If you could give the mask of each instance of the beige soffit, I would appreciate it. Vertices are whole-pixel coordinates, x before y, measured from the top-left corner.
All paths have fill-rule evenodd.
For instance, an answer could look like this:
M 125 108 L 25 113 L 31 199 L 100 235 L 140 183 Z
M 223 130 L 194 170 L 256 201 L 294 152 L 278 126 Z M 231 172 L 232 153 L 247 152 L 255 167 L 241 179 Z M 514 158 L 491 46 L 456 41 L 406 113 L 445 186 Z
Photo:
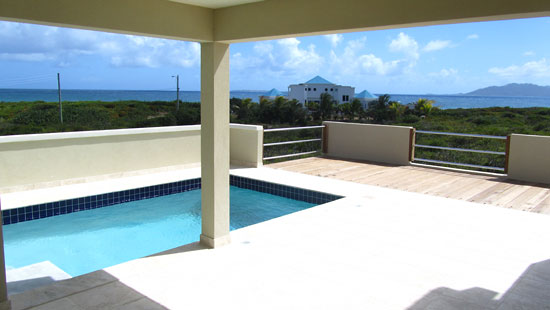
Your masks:
M 550 16 L 550 0 L 437 0 L 267 0 L 244 5 L 215 9 L 214 14 L 215 29 L 214 40 L 230 43 L 283 38 L 287 37 L 398 28 L 424 26 L 456 23 Z
M 170 0 L 170 1 L 182 3 L 192 5 L 208 8 L 215 9 L 234 6 L 250 3 L 265 1 L 263 0 Z

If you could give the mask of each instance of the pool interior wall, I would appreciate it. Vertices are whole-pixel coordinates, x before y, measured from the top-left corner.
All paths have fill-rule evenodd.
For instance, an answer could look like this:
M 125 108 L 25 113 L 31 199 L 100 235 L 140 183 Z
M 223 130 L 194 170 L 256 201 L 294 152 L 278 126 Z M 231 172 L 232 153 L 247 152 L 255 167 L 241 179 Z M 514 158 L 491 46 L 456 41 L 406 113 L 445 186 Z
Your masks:
M 122 203 L 106 208 L 98 208 L 84 212 L 78 212 L 10 225 L 4 228 L 6 268 L 9 276 L 39 264 L 49 263 L 71 276 L 76 276 L 142 257 L 154 254 L 186 244 L 198 241 L 201 230 L 201 190 L 197 189 L 184 192 L 136 201 Z M 230 186 L 230 229 L 234 230 L 313 207 L 315 204 L 242 188 Z
M 134 189 L 101 194 L 22 207 L 2 211 L 2 221 L 3 225 L 7 225 L 86 210 L 96 209 L 121 203 L 157 197 L 184 192 L 201 188 L 201 178 L 192 179 L 145 187 Z M 271 194 L 315 204 L 319 204 L 326 203 L 341 198 L 340 196 L 309 190 L 263 181 L 238 176 L 230 175 L 230 185 L 242 188 Z

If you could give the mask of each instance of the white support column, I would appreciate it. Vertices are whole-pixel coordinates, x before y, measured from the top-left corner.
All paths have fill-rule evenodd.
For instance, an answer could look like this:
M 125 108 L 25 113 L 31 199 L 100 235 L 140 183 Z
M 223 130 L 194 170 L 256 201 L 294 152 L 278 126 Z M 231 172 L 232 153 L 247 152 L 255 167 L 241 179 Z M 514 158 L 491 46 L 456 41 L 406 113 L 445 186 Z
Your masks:
M 229 97 L 229 44 L 213 42 L 211 43 L 201 43 L 201 167 L 202 189 L 202 233 L 200 237 L 200 243 L 213 248 L 226 244 L 230 242 L 229 232 L 230 228 L 229 209 L 229 164 L 230 160 Z
M 11 303 L 8 299 L 7 292 L 7 287 L 5 269 L 4 247 L 3 236 L 3 228 L 0 224 L 0 243 L 1 241 L 0 248 L 0 290 L 0 310 L 11 310 Z

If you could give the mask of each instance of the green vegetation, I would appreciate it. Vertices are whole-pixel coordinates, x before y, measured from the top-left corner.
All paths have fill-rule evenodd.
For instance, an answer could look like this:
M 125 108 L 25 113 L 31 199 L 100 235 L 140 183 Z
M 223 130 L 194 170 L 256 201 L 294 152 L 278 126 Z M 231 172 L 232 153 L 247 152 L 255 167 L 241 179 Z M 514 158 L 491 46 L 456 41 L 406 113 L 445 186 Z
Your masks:
M 149 102 L 133 101 L 103 102 L 91 101 L 89 102 L 63 102 L 63 125 L 59 119 L 59 109 L 57 103 L 36 102 L 19 102 L 15 103 L 5 102 L 0 102 L 0 135 L 28 134 L 39 133 L 113 129 L 196 124 L 200 123 L 200 103 L 180 103 L 180 109 L 176 114 L 174 102 Z
M 262 125 L 267 128 L 318 125 L 325 120 L 410 126 L 419 130 L 481 134 L 503 136 L 513 133 L 544 135 L 550 135 L 550 108 L 507 108 L 457 109 L 442 110 L 438 109 L 435 102 L 424 99 L 405 105 L 391 100 L 390 95 L 384 95 L 373 101 L 364 109 L 358 100 L 338 105 L 329 94 L 323 94 L 319 102 L 309 102 L 304 106 L 296 101 L 279 97 L 274 100 L 263 100 L 259 103 L 246 99 L 233 98 L 230 100 L 231 122 Z M 200 124 L 200 103 L 181 102 L 179 111 L 176 111 L 174 102 L 152 102 L 130 101 L 108 102 L 91 101 L 89 102 L 63 102 L 64 124 L 59 123 L 59 112 L 57 103 L 35 102 L 0 102 L 0 135 L 28 134 L 37 133 L 146 127 Z M 505 140 L 482 139 L 423 134 L 417 134 L 416 144 L 499 151 L 504 151 Z M 489 166 L 504 166 L 504 156 L 416 148 L 416 158 L 436 159 L 447 161 L 470 163 Z M 265 133 L 265 143 L 294 140 L 321 138 L 321 129 L 311 130 Z M 269 147 L 265 149 L 265 157 L 291 153 L 304 152 L 321 149 L 319 141 L 306 143 Z

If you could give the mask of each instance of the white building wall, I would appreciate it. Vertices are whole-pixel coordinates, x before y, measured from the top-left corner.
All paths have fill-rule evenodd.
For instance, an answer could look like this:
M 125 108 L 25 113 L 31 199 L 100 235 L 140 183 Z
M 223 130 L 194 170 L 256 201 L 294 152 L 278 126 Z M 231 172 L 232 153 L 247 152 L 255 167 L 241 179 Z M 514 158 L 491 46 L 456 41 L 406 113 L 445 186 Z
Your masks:
M 303 104 L 307 101 L 314 101 L 319 102 L 322 93 L 329 93 L 337 102 L 339 104 L 352 101 L 355 94 L 355 88 L 348 86 L 343 86 L 332 84 L 294 84 L 289 86 L 289 94 L 288 96 L 289 100 L 295 99 Z

